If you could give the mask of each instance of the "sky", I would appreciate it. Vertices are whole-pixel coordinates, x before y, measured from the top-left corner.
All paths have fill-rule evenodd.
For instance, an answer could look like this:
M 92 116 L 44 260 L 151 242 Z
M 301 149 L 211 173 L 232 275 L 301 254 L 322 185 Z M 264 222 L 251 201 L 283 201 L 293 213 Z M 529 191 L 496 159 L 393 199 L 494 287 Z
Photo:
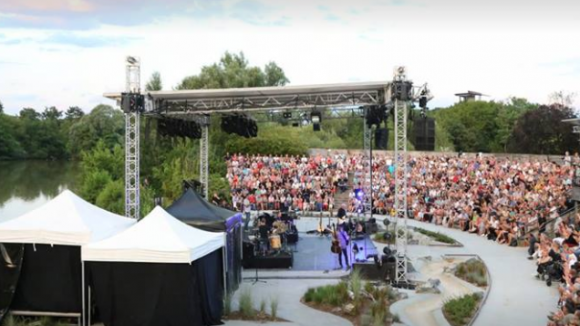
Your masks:
M 243 0 L 0 0 L 0 99 L 7 113 L 16 114 L 25 106 L 40 110 L 51 105 L 63 110 L 78 105 L 86 111 L 101 103 L 115 104 L 101 95 L 106 92 L 123 91 L 125 79 L 124 60 L 127 55 L 139 56 L 142 62 L 141 77 L 143 86 L 153 71 L 160 72 L 166 91 L 172 89 L 186 76 L 199 73 L 201 67 L 218 61 L 225 51 L 243 52 L 251 65 L 263 66 L 272 60 L 283 68 L 292 85 L 390 80 L 395 66 L 407 66 L 408 76 L 417 84 L 428 83 L 434 97 L 429 107 L 447 106 L 456 102 L 455 93 L 471 90 L 490 95 L 486 99 L 503 100 L 513 96 L 522 97 L 538 103 L 546 103 L 553 92 L 578 93 L 574 105 L 580 107 L 580 0 Z

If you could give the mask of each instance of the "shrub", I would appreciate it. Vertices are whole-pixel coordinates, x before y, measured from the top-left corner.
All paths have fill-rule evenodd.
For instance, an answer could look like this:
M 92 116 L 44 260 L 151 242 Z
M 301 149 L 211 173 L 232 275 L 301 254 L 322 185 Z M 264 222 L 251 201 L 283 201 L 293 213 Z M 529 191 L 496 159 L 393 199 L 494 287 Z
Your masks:
M 350 277 L 350 285 L 354 296 L 355 306 L 360 301 L 362 289 L 363 289 L 363 284 L 362 277 L 360 271 L 355 269 L 351 274 Z
M 446 235 L 436 232 L 429 231 L 421 228 L 415 228 L 415 232 L 416 231 L 433 239 L 439 242 L 450 244 L 456 244 L 456 241 L 452 238 Z
M 255 315 L 252 293 L 250 289 L 248 288 L 244 288 L 241 293 L 240 295 L 239 302 L 239 310 L 242 316 L 248 318 L 253 318 Z
M 444 303 L 443 310 L 444 315 L 449 322 L 453 326 L 462 326 L 468 324 L 471 318 L 475 312 L 480 298 L 479 294 L 470 294 L 462 297 L 449 300 Z
M 349 299 L 348 292 L 348 283 L 342 282 L 336 285 L 330 285 L 314 288 L 309 288 L 304 296 L 304 302 L 313 302 L 319 304 L 328 304 L 334 306 L 341 306 L 346 303 Z
M 454 275 L 464 280 L 477 286 L 487 286 L 487 273 L 485 265 L 481 260 L 477 259 L 471 259 L 467 261 L 460 263 L 457 268 Z
M 271 316 L 274 320 L 275 319 L 277 318 L 277 314 L 279 302 L 278 297 L 272 297 L 270 301 L 270 306 Z

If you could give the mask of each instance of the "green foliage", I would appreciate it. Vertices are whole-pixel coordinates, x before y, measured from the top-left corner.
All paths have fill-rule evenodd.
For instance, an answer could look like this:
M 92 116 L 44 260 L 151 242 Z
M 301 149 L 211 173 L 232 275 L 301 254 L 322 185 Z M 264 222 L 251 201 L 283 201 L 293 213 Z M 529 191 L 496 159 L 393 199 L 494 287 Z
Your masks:
M 96 198 L 95 204 L 100 207 L 104 207 L 109 211 L 122 215 L 124 214 L 125 210 L 124 203 L 125 193 L 123 180 L 119 179 L 120 180 L 116 180 L 108 182 Z
M 304 302 L 311 302 L 319 304 L 327 304 L 332 306 L 339 307 L 345 304 L 349 301 L 348 288 L 348 283 L 344 282 L 341 282 L 336 285 L 330 285 L 314 288 L 308 289 L 304 296 Z
M 535 109 L 530 110 L 518 118 L 513 129 L 508 145 L 508 149 L 512 152 L 520 153 L 543 154 L 561 154 L 567 151 L 578 151 L 580 148 L 578 144 L 578 136 L 572 132 L 572 128 L 568 123 L 562 122 L 562 120 L 575 118 L 576 116 L 571 108 L 558 105 L 547 106 L 543 105 Z
M 279 298 L 277 296 L 270 298 L 270 314 L 272 318 L 273 319 L 277 319 L 279 302 Z
M 450 244 L 456 244 L 456 241 L 452 238 L 442 233 L 429 231 L 421 228 L 414 228 L 414 230 L 435 240 L 439 242 Z
M 145 87 L 146 92 L 147 91 L 159 91 L 163 89 L 163 86 L 160 73 L 156 71 L 152 74 L 150 79 L 147 83 Z
M 360 306 L 363 287 L 362 274 L 361 276 L 360 270 L 356 269 L 350 274 L 350 286 L 353 293 L 353 298 L 355 306 L 355 307 L 359 307 Z
M 479 301 L 481 300 L 479 294 L 471 294 L 458 298 L 452 299 L 444 303 L 443 310 L 444 315 L 449 322 L 453 326 L 462 326 L 467 325 L 477 309 Z
M 288 81 L 282 69 L 273 62 L 271 62 L 265 66 L 264 70 L 258 67 L 254 67 L 250 66 L 243 53 L 235 54 L 226 52 L 217 64 L 202 67 L 200 74 L 184 78 L 181 83 L 176 87 L 179 89 L 203 89 L 236 88 L 285 85 Z
M 76 157 L 80 156 L 81 152 L 91 150 L 100 140 L 104 143 L 106 148 L 112 148 L 116 145 L 123 144 L 124 128 L 124 116 L 122 112 L 107 105 L 99 105 L 92 110 L 90 114 L 83 116 L 75 124 L 71 126 L 69 135 L 70 137 L 68 145 L 71 156 Z
M 266 311 L 266 301 L 263 297 L 260 302 L 260 313 L 265 313 Z
M 477 259 L 471 259 L 467 261 L 460 263 L 457 268 L 454 275 L 464 280 L 477 286 L 481 286 L 483 287 L 487 286 L 487 272 L 485 264 L 481 260 Z
M 232 313 L 232 297 L 230 293 L 226 293 L 224 296 L 224 310 L 223 312 L 226 317 Z
M 239 310 L 241 314 L 244 318 L 254 318 L 255 314 L 253 298 L 252 292 L 250 288 L 246 287 L 247 288 L 242 289 L 242 291 L 239 298 Z

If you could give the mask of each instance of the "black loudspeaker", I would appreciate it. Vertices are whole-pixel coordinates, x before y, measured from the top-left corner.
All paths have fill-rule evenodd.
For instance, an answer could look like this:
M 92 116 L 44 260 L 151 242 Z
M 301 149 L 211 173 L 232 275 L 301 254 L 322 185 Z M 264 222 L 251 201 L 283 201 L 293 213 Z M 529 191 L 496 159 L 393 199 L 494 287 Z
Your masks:
M 432 118 L 427 117 L 414 120 L 415 132 L 415 150 L 420 151 L 435 151 L 435 120 Z
M 375 130 L 375 148 L 379 150 L 385 150 L 387 149 L 388 141 L 388 129 L 386 128 L 380 128 Z

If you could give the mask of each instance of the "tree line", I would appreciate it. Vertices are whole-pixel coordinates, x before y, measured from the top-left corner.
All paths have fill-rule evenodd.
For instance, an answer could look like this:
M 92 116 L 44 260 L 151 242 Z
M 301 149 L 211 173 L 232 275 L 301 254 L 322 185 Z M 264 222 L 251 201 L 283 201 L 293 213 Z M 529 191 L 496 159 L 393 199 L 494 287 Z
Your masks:
M 75 160 L 80 162 L 81 176 L 76 190 L 86 199 L 106 209 L 123 214 L 124 200 L 124 114 L 108 105 L 99 105 L 86 114 L 78 106 L 62 111 L 50 106 L 40 113 L 30 108 L 25 108 L 16 116 L 4 114 L 0 102 L 0 159 L 20 159 Z M 531 103 L 524 99 L 513 98 L 504 102 L 480 101 L 458 103 L 449 107 L 432 110 L 427 114 L 436 120 L 436 150 L 474 152 L 503 152 L 541 154 L 562 154 L 565 150 L 575 151 L 579 149 L 578 136 L 572 133 L 572 127 L 560 120 L 575 117 L 575 113 L 566 102 L 544 105 Z M 343 119 L 322 119 L 322 130 L 315 133 L 311 125 L 293 127 L 287 120 L 272 117 L 259 124 L 258 137 L 248 139 L 223 132 L 220 127 L 219 117 L 213 115 L 210 133 L 210 193 L 217 192 L 227 197 L 230 189 L 225 178 L 226 170 L 225 156 L 230 153 L 305 155 L 309 148 L 360 149 L 363 145 L 363 123 L 360 116 L 349 113 L 332 113 L 328 109 L 324 115 Z M 199 141 L 159 135 L 156 118 L 144 117 L 141 124 L 141 199 L 143 215 L 153 208 L 153 197 L 163 197 L 167 205 L 181 194 L 183 180 L 199 178 Z M 282 68 L 273 62 L 261 67 L 251 66 L 243 54 L 226 53 L 217 63 L 203 67 L 199 74 L 185 77 L 176 89 L 234 88 L 265 86 L 282 86 L 289 82 Z M 163 86 L 160 74 L 154 73 L 144 88 L 149 91 L 161 90 Z M 420 119 L 418 112 L 412 112 L 409 124 L 409 139 L 413 138 L 413 120 Z M 389 119 L 389 149 L 393 148 L 393 122 Z M 411 141 L 409 148 L 414 149 Z

